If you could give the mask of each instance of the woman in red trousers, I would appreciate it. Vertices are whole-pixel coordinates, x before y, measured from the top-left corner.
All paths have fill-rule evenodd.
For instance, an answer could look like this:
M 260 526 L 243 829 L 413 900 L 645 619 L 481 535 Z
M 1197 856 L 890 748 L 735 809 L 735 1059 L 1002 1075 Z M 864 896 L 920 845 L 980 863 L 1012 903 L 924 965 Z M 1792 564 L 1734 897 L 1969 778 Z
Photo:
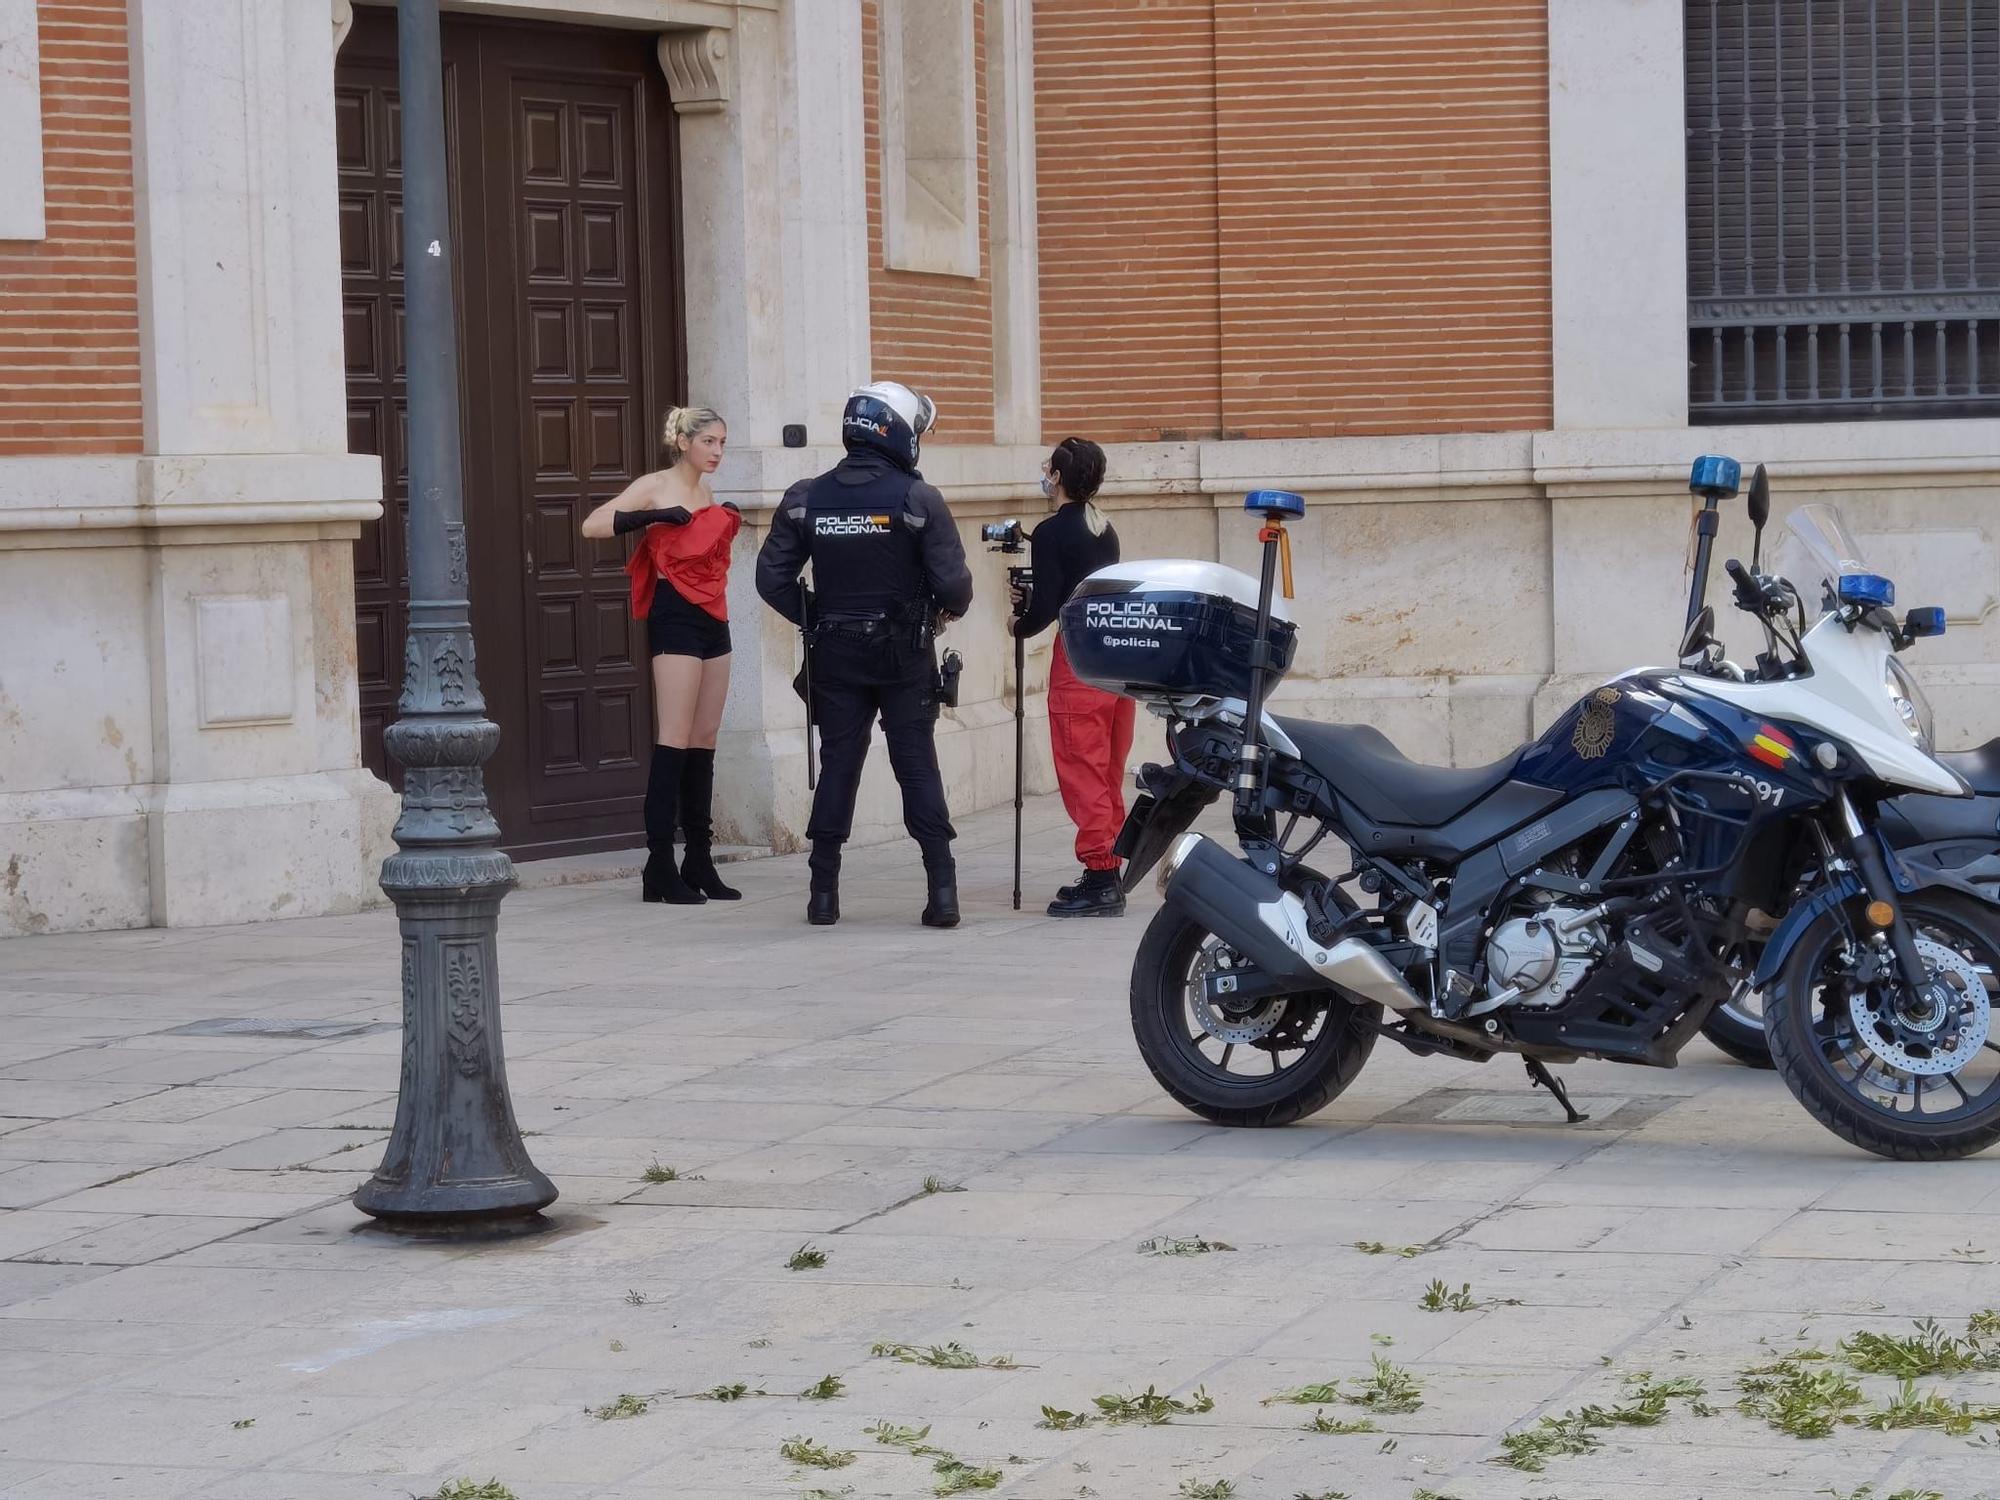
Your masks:
M 1123 781 L 1134 730 L 1135 702 L 1085 685 L 1072 672 L 1059 633 L 1052 654 L 1048 699 L 1053 758 L 1064 806 L 1078 830 L 1074 849 L 1084 868 L 1080 882 L 1060 888 L 1047 913 L 1055 917 L 1120 916 L 1126 910 L 1119 861 L 1112 848 L 1124 819 Z M 1061 606 L 1086 575 L 1120 561 L 1119 538 L 1093 502 L 1105 475 L 1106 457 L 1098 444 L 1072 437 L 1059 444 L 1043 467 L 1041 486 L 1056 508 L 1033 532 L 1031 540 L 1032 592 L 1018 601 L 1014 633 L 1028 639 L 1055 622 Z
M 715 750 L 729 680 L 731 647 L 725 599 L 732 543 L 742 524 L 736 507 L 715 501 L 708 478 L 720 464 L 726 443 L 726 425 L 712 408 L 678 408 L 667 413 L 662 436 L 668 466 L 643 477 L 590 514 L 581 527 L 585 538 L 601 539 L 636 531 L 641 537 L 629 563 L 633 617 L 647 619 L 657 726 L 644 812 L 649 855 L 642 879 L 642 900 L 678 904 L 739 899 L 741 893 L 723 884 L 712 860 L 712 804 Z M 686 854 L 677 869 L 673 858 L 676 819 L 685 832 Z

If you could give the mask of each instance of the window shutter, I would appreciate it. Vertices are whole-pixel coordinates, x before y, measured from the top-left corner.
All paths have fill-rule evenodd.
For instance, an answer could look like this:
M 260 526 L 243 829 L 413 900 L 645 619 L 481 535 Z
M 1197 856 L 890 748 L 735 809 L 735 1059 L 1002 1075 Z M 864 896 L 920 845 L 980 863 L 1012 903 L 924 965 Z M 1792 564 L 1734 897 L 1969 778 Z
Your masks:
M 2000 413 L 2000 0 L 1687 0 L 1686 39 L 1691 415 L 1696 422 L 1970 416 Z

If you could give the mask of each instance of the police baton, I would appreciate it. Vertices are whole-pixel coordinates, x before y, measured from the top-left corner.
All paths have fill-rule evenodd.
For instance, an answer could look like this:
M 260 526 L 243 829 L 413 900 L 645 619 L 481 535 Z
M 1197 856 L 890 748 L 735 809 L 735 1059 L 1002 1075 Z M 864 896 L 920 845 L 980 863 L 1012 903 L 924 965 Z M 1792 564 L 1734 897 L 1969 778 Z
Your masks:
M 802 677 L 804 688 L 805 718 L 805 753 L 808 790 L 816 790 L 815 725 L 812 684 L 813 637 L 814 633 L 813 614 L 814 597 L 810 589 L 801 589 L 802 607 L 801 630 L 802 652 Z

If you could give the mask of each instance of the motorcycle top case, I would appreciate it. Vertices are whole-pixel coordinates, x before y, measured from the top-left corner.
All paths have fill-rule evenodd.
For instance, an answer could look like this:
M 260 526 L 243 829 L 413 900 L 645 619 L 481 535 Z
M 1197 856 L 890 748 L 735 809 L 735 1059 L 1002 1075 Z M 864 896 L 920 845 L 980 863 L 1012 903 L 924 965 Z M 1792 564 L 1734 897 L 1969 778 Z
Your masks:
M 1114 564 L 1085 578 L 1059 612 L 1063 648 L 1077 677 L 1090 685 L 1145 701 L 1249 699 L 1259 586 L 1256 579 L 1220 564 L 1183 559 Z M 1296 644 L 1296 628 L 1282 599 L 1273 598 L 1270 631 L 1270 661 L 1275 680 L 1289 668 Z

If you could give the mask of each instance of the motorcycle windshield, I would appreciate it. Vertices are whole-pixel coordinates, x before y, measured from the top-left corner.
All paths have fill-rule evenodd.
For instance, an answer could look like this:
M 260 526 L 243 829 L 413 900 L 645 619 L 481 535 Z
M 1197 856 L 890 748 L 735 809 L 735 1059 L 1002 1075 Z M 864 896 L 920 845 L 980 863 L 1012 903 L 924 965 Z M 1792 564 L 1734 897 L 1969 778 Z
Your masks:
M 1873 575 L 1875 571 L 1866 561 L 1859 544 L 1848 530 L 1837 508 L 1826 503 L 1813 503 L 1801 507 L 1788 516 L 1786 525 L 1794 541 L 1809 561 L 1800 570 L 1837 594 L 1843 576 Z M 1794 583 L 1804 581 L 1795 576 Z

